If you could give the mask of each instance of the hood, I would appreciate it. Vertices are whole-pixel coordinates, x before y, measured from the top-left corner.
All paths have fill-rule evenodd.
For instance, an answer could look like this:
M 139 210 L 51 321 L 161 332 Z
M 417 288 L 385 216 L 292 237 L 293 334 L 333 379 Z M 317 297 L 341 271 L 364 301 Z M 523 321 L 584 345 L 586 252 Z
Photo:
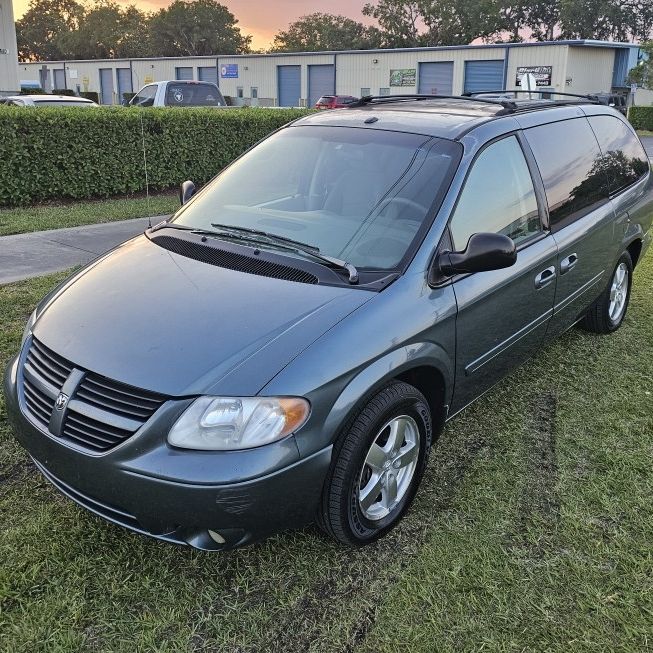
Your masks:
M 176 254 L 160 247 L 142 236 L 126 243 L 90 265 L 46 300 L 33 329 L 34 336 L 54 351 L 80 367 L 133 386 L 173 396 L 201 394 L 253 395 L 308 345 L 373 296 L 374 292 L 341 287 L 306 284 L 225 269 Z

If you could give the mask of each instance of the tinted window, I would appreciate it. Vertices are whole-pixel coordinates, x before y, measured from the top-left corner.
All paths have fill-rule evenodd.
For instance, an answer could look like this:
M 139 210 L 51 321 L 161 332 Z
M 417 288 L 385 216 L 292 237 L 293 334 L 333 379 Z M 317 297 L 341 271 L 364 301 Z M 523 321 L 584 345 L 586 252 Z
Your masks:
M 595 136 L 586 119 L 580 118 L 536 127 L 525 131 L 526 136 L 535 155 L 545 188 L 549 207 L 551 228 L 555 230 L 584 215 L 608 198 L 607 179 L 603 166 L 601 154 Z
M 220 106 L 223 104 L 221 95 L 216 86 L 212 84 L 198 83 L 184 83 L 176 82 L 168 85 L 165 104 L 169 106 Z
M 589 118 L 590 124 L 596 135 L 603 155 L 603 165 L 609 181 L 610 192 L 614 194 L 634 183 L 647 173 L 649 169 L 648 159 L 640 142 L 633 132 L 617 117 L 607 116 L 593 116 Z
M 462 149 L 459 144 L 426 136 L 367 129 L 335 127 L 291 127 L 276 133 L 251 150 L 226 169 L 191 202 L 182 208 L 175 221 L 194 227 L 211 228 L 211 223 L 216 222 L 270 232 L 317 246 L 322 253 L 346 260 L 361 268 L 388 269 L 398 265 L 429 216 L 432 205 L 440 200 L 447 188 Z
M 541 226 L 533 183 L 522 149 L 516 137 L 512 136 L 492 144 L 482 151 L 476 160 L 467 179 L 450 225 L 454 248 L 458 251 L 464 250 L 471 235 L 482 232 L 492 232 L 507 235 L 518 244 L 528 239 L 541 231 Z

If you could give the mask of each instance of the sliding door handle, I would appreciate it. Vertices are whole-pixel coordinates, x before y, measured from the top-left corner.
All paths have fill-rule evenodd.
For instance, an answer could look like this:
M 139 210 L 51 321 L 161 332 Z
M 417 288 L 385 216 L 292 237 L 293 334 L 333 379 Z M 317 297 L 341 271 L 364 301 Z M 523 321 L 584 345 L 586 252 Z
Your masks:
M 578 261 L 578 257 L 576 253 L 573 253 L 561 260 L 560 265 L 560 273 L 561 275 L 566 273 L 570 270 L 576 265 Z

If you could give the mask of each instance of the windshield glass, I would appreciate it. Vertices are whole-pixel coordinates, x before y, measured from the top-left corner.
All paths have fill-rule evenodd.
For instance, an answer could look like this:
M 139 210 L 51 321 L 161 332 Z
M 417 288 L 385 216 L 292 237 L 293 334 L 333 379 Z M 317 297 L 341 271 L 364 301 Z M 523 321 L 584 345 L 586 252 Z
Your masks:
M 166 94 L 166 104 L 170 106 L 221 106 L 224 104 L 220 93 L 215 85 L 204 83 L 193 82 L 193 83 L 169 83 Z
M 259 230 L 317 246 L 321 253 L 347 261 L 357 267 L 373 269 L 393 269 L 399 265 L 429 215 L 434 203 L 440 203 L 463 150 L 458 143 L 420 135 L 356 128 L 297 126 L 278 132 L 247 153 L 224 171 L 175 216 L 174 222 L 198 228 L 211 229 L 212 222 Z

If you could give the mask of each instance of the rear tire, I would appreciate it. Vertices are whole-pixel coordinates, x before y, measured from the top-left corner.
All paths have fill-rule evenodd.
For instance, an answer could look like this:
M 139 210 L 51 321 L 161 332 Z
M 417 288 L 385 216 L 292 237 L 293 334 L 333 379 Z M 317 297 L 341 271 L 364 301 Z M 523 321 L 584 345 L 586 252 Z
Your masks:
M 633 266 L 631 257 L 628 252 L 624 252 L 617 263 L 607 286 L 601 295 L 590 308 L 580 325 L 584 329 L 595 333 L 604 334 L 611 333 L 617 330 L 622 324 L 626 314 L 629 302 L 632 283 Z
M 427 401 L 417 389 L 405 382 L 393 382 L 376 394 L 357 415 L 335 445 L 331 467 L 324 486 L 318 524 L 328 535 L 340 542 L 352 546 L 359 546 L 373 542 L 393 528 L 407 511 L 414 497 L 424 472 L 432 440 L 432 421 Z

